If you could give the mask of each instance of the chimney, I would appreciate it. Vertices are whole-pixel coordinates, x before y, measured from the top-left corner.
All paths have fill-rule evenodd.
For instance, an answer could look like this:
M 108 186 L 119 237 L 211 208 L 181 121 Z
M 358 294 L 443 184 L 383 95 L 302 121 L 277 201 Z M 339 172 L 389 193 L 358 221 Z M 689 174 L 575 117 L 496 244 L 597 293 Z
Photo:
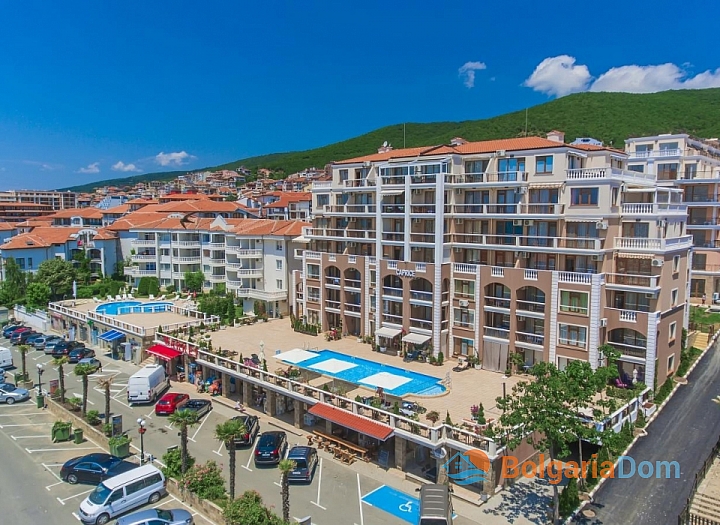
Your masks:
M 554 130 L 552 131 L 547 133 L 547 139 L 553 141 L 561 143 L 565 143 L 565 133 L 561 131 Z
M 464 139 L 460 137 L 455 137 L 450 141 L 450 145 L 457 147 L 467 143 L 468 142 Z
M 388 152 L 393 150 L 393 148 L 386 140 L 382 145 L 382 146 L 378 148 L 378 153 L 383 153 Z

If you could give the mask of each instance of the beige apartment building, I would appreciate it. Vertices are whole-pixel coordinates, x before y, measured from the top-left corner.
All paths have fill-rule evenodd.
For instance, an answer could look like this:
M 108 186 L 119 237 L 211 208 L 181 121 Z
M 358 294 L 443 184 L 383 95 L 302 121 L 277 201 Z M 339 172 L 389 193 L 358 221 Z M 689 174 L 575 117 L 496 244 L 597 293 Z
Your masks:
M 689 290 L 689 255 L 693 238 L 686 233 L 687 212 L 680 189 L 659 184 L 654 173 L 628 170 L 626 153 L 593 144 L 566 144 L 562 132 L 551 132 L 547 138 L 531 137 L 470 143 L 458 137 L 446 145 L 395 150 L 385 145 L 375 154 L 333 163 L 331 181 L 313 183 L 313 225 L 303 229 L 308 248 L 295 255 L 303 260 L 302 270 L 293 273 L 292 311 L 312 323 L 350 335 L 373 337 L 381 351 L 422 349 L 453 358 L 462 355 L 477 356 L 485 369 L 504 372 L 517 353 L 526 367 L 545 360 L 564 368 L 570 360 L 586 360 L 595 368 L 602 359 L 597 347 L 607 342 L 622 351 L 621 371 L 651 385 L 662 382 L 679 363 L 681 337 Z
M 693 240 L 694 248 L 692 256 L 690 294 L 699 301 L 705 295 L 708 303 L 720 301 L 720 203 L 718 199 L 720 192 L 720 143 L 718 139 L 698 140 L 685 134 L 667 135 L 626 139 L 626 151 L 628 155 L 628 169 L 657 176 L 658 186 L 675 186 L 684 192 L 683 201 L 688 207 L 687 229 Z

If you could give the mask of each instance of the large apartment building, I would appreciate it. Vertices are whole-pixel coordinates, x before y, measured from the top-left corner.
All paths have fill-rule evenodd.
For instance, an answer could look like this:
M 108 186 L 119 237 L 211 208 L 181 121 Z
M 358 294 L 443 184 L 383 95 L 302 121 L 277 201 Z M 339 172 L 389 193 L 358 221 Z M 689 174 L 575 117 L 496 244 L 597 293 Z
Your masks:
M 625 141 L 628 157 L 628 169 L 655 175 L 659 186 L 675 186 L 684 192 L 683 201 L 687 207 L 687 229 L 693 240 L 694 245 L 691 268 L 691 296 L 699 300 L 704 296 L 717 300 L 720 296 L 720 145 L 719 139 L 699 140 L 684 134 L 662 135 L 629 139 Z
M 628 170 L 626 153 L 591 143 L 565 144 L 562 132 L 552 132 L 547 138 L 531 137 L 470 143 L 458 138 L 447 145 L 394 150 L 386 145 L 371 155 L 333 163 L 331 181 L 313 183 L 313 225 L 302 234 L 310 243 L 301 255 L 303 270 L 294 274 L 293 311 L 308 322 L 360 336 L 373 336 L 380 348 L 425 347 L 445 356 L 476 355 L 487 370 L 505 371 L 514 352 L 520 354 L 527 367 L 541 360 L 553 362 L 563 369 L 570 360 L 586 360 L 595 368 L 602 359 L 597 347 L 609 342 L 622 352 L 621 369 L 652 385 L 655 378 L 660 383 L 678 366 L 688 293 L 690 237 L 686 232 L 687 211 L 679 189 L 658 184 L 655 174 Z
M 46 206 L 51 210 L 61 210 L 78 207 L 78 193 L 67 191 L 67 192 L 35 190 L 10 190 L 0 192 L 0 202 L 6 203 L 31 204 L 36 204 Z

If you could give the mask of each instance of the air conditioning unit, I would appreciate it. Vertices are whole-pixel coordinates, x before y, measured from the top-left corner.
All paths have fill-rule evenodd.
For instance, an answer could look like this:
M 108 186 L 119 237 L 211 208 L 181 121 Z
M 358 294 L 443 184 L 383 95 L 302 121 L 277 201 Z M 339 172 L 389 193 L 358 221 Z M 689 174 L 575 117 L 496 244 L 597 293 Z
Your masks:
M 464 220 L 460 218 L 458 218 L 455 220 L 455 224 L 461 225 L 462 223 L 463 225 Z
M 604 221 L 598 221 L 600 222 L 596 222 L 595 227 L 599 230 L 604 230 L 608 229 L 608 223 Z
M 349 245 L 349 247 L 356 247 L 357 245 L 357 243 L 355 242 L 351 242 L 347 245 Z
M 591 258 L 592 261 L 603 261 L 604 257 L 603 255 L 592 255 Z
M 526 194 L 527 192 L 527 187 L 521 187 L 518 189 L 518 193 L 521 194 Z
M 523 226 L 523 220 L 519 219 L 515 219 L 514 221 L 513 219 L 513 226 Z
M 421 223 L 421 219 L 417 218 L 414 218 L 413 221 L 414 224 L 419 224 Z
M 354 223 L 356 222 L 356 218 L 354 217 L 350 217 L 348 220 L 349 223 Z
M 523 316 L 518 315 L 517 318 L 517 320 L 521 322 L 525 321 L 525 317 Z
M 498 157 L 504 157 L 506 154 L 506 150 L 498 150 L 495 152 L 495 156 Z
M 534 225 L 534 221 L 532 220 L 525 220 L 524 223 L 525 226 L 532 226 Z
M 456 188 L 455 190 L 455 194 L 458 195 L 459 195 L 463 194 L 463 190 L 459 188 Z
M 600 326 L 603 327 L 607 327 L 607 318 L 604 318 L 600 319 Z
M 467 308 L 469 305 L 469 301 L 467 300 L 460 300 L 459 302 L 459 306 L 463 308 Z
M 664 261 L 659 259 L 653 259 L 651 264 L 655 267 L 661 267 L 664 265 Z
M 459 247 L 455 247 L 454 249 L 455 253 L 460 253 L 462 250 L 463 249 Z

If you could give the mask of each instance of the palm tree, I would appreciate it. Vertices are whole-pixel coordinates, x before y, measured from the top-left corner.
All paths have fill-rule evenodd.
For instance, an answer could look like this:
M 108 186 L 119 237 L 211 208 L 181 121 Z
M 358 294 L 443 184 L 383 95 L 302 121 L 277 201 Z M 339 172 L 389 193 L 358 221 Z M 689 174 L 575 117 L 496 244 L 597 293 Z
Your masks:
M 65 394 L 64 365 L 68 363 L 69 361 L 68 357 L 63 355 L 52 360 L 52 364 L 57 367 L 58 371 L 59 387 L 60 399 L 61 403 L 65 404 Z
M 290 512 L 289 489 L 289 481 L 288 474 L 296 468 L 296 464 L 293 460 L 285 459 L 279 462 L 278 467 L 281 473 L 281 490 L 283 513 L 283 521 L 289 523 L 290 521 Z
M 23 381 L 28 381 L 28 376 L 26 366 L 26 355 L 30 350 L 30 346 L 26 345 L 21 345 L 17 348 L 21 355 L 21 361 L 22 373 Z
M 181 459 L 181 473 L 184 475 L 187 469 L 188 457 L 188 428 L 194 426 L 198 423 L 199 419 L 197 412 L 191 410 L 181 409 L 172 413 L 168 418 L 171 423 L 179 427 L 180 431 Z
M 105 400 L 104 422 L 107 426 L 110 420 L 110 403 L 111 395 L 110 388 L 113 382 L 114 376 L 108 377 L 102 377 L 98 379 L 98 385 L 104 390 Z
M 81 413 L 84 418 L 87 411 L 88 378 L 88 376 L 95 372 L 95 368 L 88 364 L 77 364 L 74 369 L 74 374 L 82 378 L 82 409 Z
M 235 495 L 236 461 L 235 446 L 235 440 L 245 435 L 247 430 L 242 420 L 238 419 L 231 419 L 216 426 L 215 437 L 226 445 L 229 455 L 229 474 L 230 478 L 229 487 L 230 499 L 234 501 Z

